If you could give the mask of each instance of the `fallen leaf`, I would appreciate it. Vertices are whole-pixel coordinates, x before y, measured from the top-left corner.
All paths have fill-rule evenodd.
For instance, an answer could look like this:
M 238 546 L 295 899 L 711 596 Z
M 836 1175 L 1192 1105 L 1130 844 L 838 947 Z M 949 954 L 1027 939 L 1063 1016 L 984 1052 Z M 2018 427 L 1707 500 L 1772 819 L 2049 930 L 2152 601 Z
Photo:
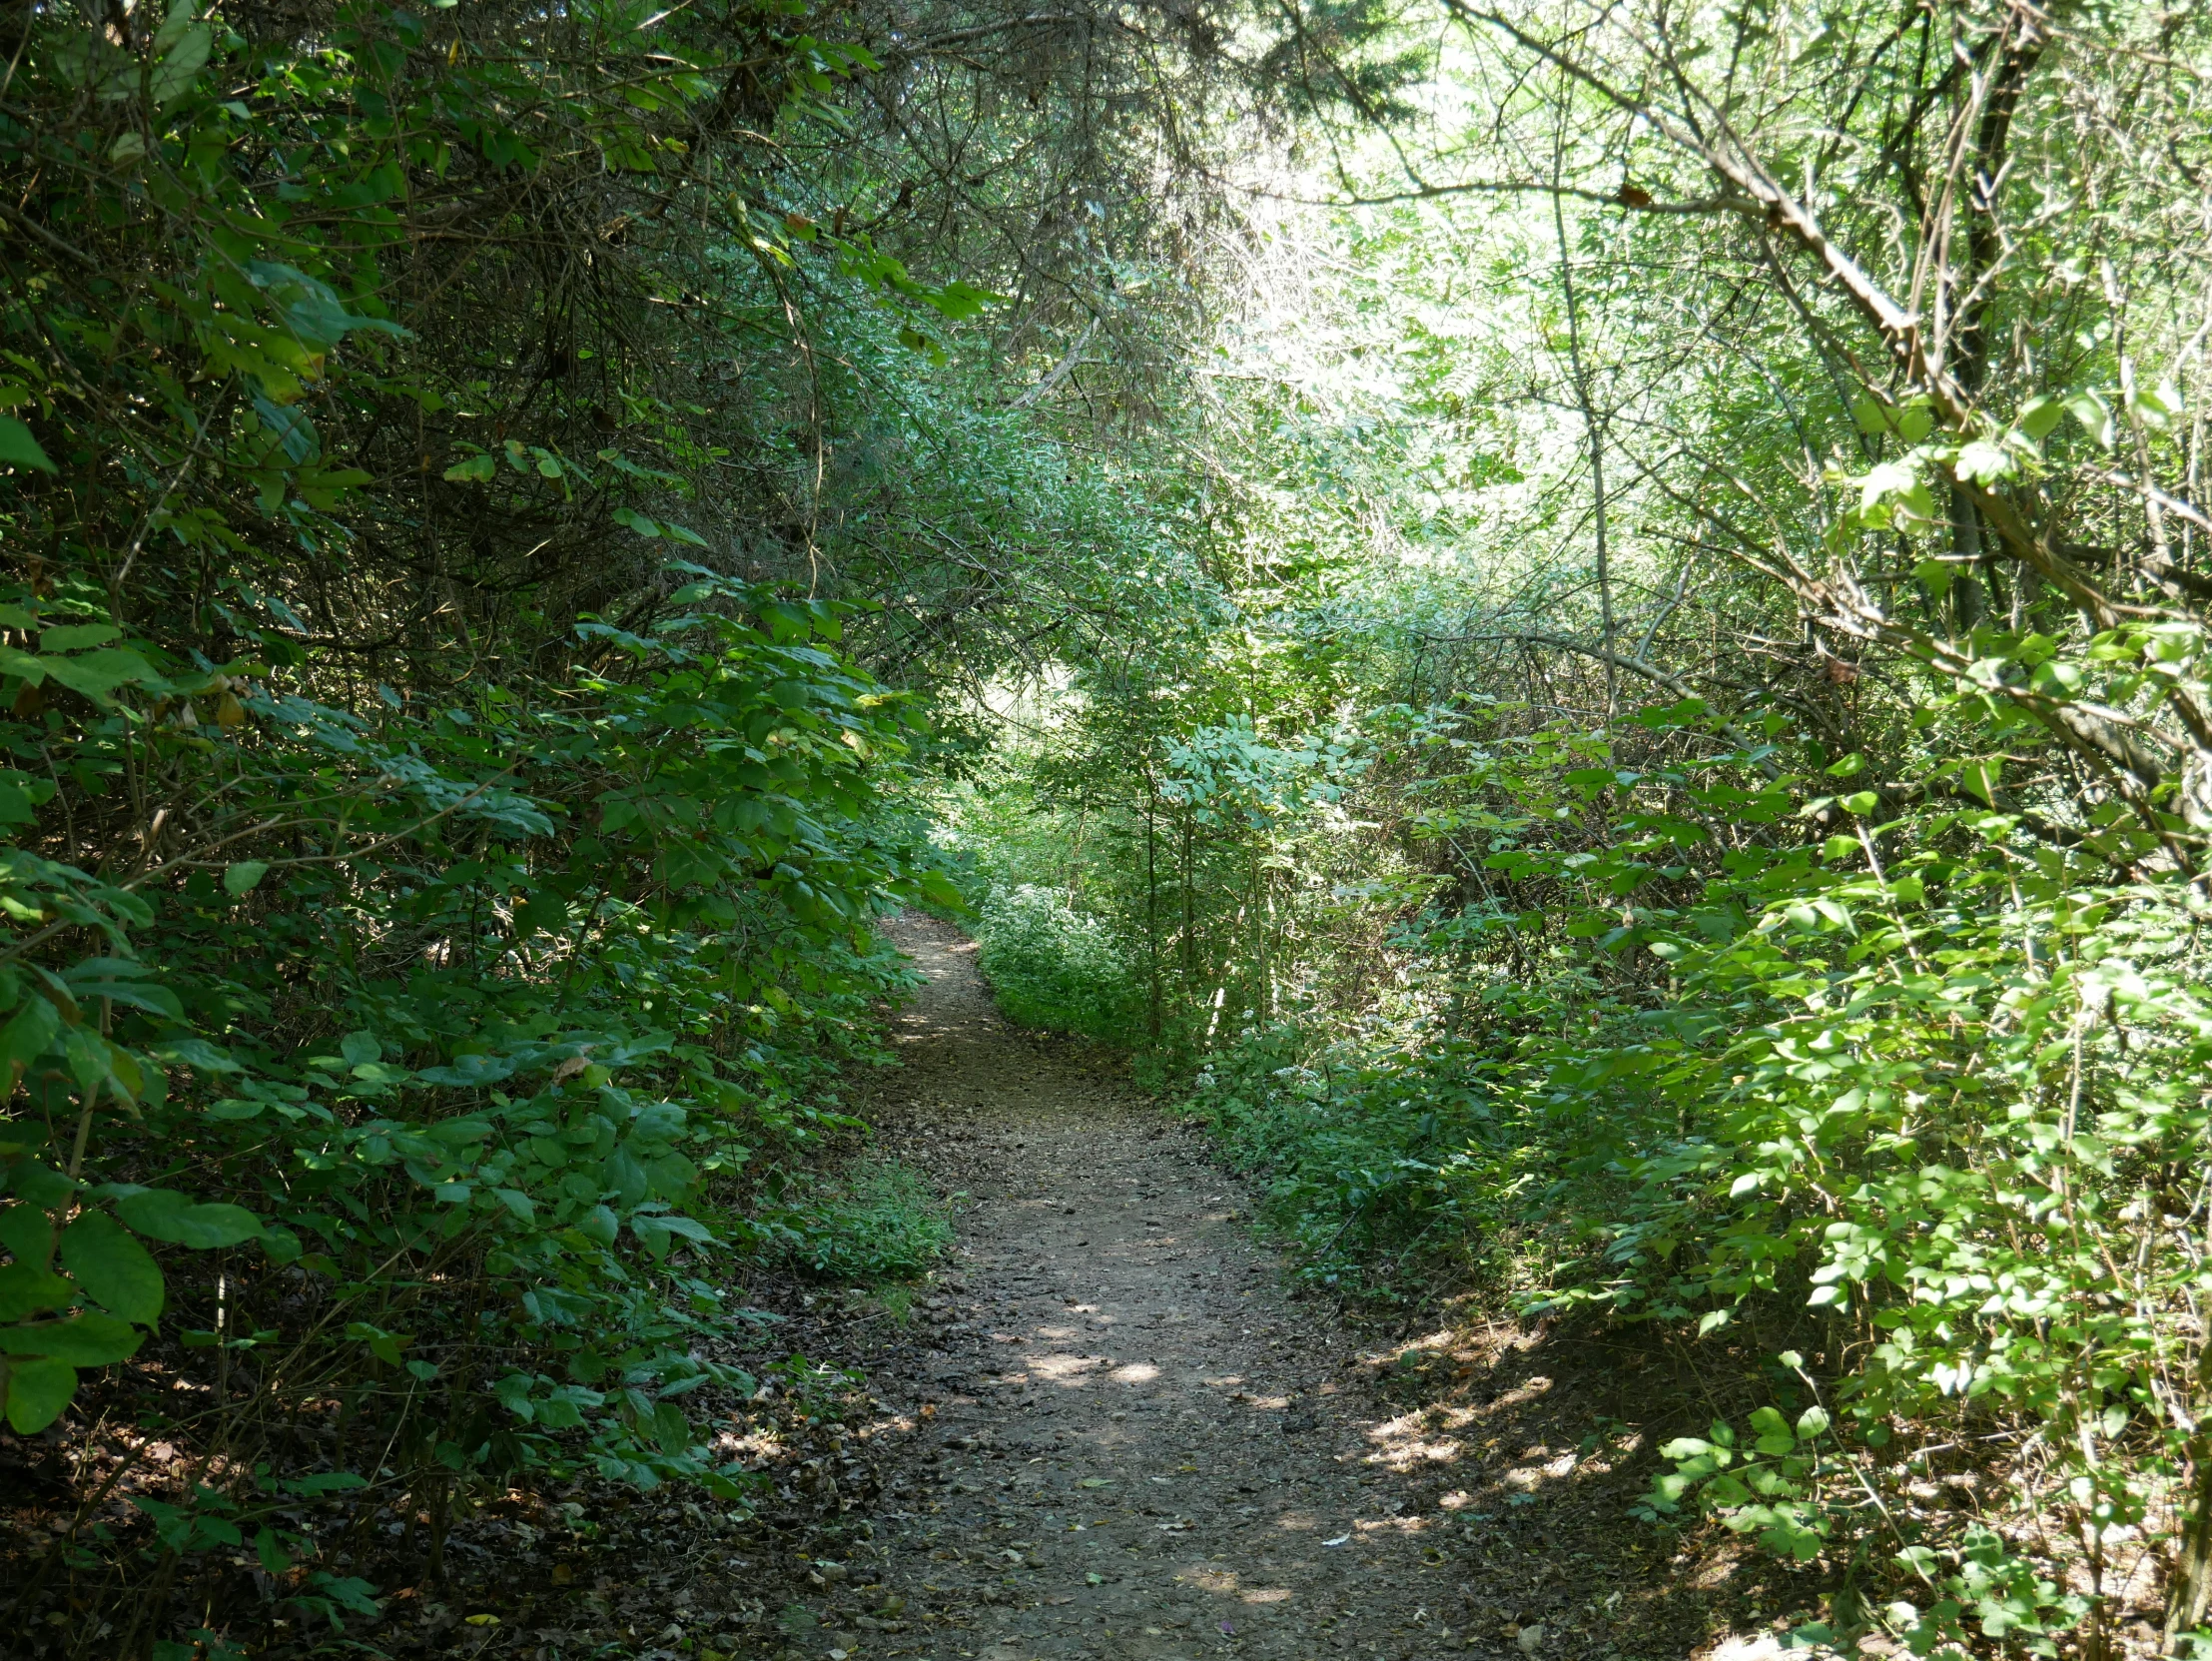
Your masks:
M 1096 1478 L 1088 1478 L 1080 1481 L 1077 1486 L 1087 1489 L 1097 1489 L 1112 1485 L 1111 1479 Z

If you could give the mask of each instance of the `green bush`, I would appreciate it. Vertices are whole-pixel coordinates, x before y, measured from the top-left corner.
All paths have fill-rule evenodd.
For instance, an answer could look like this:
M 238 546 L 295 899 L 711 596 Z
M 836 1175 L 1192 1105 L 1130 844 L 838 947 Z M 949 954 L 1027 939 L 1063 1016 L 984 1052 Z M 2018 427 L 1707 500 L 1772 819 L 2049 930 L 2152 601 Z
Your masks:
M 1294 1025 L 1249 1032 L 1211 1055 L 1194 1082 L 1191 1104 L 1231 1163 L 1263 1180 L 1262 1220 L 1293 1251 L 1301 1278 L 1338 1294 L 1386 1304 L 1415 1295 L 1443 1269 L 1464 1270 L 1485 1236 L 1484 1200 L 1463 1180 L 1470 1150 L 1485 1145 L 1494 1122 L 1485 1061 L 1460 1049 L 1426 1054 L 1420 1066 L 1408 1068 L 1397 1053 L 1362 1056 L 1350 1045 L 1319 1049 Z
M 763 1218 L 775 1254 L 793 1265 L 825 1278 L 868 1281 L 918 1277 L 941 1257 L 953 1237 L 943 1204 L 919 1173 L 893 1160 L 863 1162 L 836 1187 L 809 1195 L 802 1203 Z
M 1007 1015 L 1022 1024 L 1108 1041 L 1127 1040 L 1142 1018 L 1142 992 L 1123 949 L 1106 922 L 1076 910 L 1061 893 L 1027 883 L 992 895 L 983 906 L 977 928 L 981 968 Z

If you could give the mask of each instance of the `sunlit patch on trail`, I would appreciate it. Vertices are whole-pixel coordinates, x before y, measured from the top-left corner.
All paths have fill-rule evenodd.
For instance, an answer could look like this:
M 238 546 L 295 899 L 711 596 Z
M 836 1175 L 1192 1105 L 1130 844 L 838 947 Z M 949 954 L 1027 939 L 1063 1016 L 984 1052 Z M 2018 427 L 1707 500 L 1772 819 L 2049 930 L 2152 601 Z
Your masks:
M 1048 1381 L 1079 1387 L 1090 1382 L 1089 1373 L 1105 1364 L 1102 1357 L 1064 1354 L 1050 1354 L 1031 1358 L 1028 1364 L 1028 1378 L 1035 1380 Z

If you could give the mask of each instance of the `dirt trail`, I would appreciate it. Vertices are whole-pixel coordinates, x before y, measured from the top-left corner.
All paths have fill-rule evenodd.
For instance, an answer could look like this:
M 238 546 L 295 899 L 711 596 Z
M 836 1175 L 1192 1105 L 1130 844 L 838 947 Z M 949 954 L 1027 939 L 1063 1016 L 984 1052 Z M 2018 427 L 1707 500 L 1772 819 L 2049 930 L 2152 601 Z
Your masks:
M 1420 1527 L 1376 1487 L 1364 1425 L 1342 1407 L 1331 1361 L 1338 1342 L 1281 1299 L 1271 1267 L 1249 1242 L 1233 1196 L 1107 1074 L 1083 1071 L 1013 1040 L 995 1014 L 967 944 L 925 925 L 909 925 L 901 941 L 931 980 L 900 1018 L 904 1092 L 920 1112 L 955 1110 L 991 1142 L 989 1166 L 958 1171 L 976 1202 L 963 1231 L 961 1275 L 968 1292 L 935 1378 L 944 1460 L 932 1494 L 890 1525 L 891 1582 L 965 1593 L 974 1626 L 888 1651 L 1015 1661 L 1046 1655 L 1184 1656 L 1228 1647 L 1263 1656 L 1307 1650 L 1354 1608 L 1364 1637 L 1427 1626 L 1435 1648 L 1447 1641 L 1442 1616 L 1422 1604 Z
M 919 1376 L 874 1378 L 907 1433 L 876 1517 L 876 1553 L 855 1574 L 876 1581 L 797 1647 L 812 1655 L 1038 1661 L 1043 1657 L 1357 1656 L 1687 1654 L 1703 1630 L 1614 1644 L 1637 1613 L 1600 1559 L 1641 1551 L 1606 1462 L 1530 1440 L 1529 1408 L 1556 1425 L 1558 1403 L 1516 1335 L 1494 1348 L 1467 1404 L 1393 1415 L 1368 1386 L 1373 1370 L 1315 1306 L 1286 1297 L 1275 1261 L 1250 1239 L 1240 1194 L 1159 1114 L 1104 1069 L 1010 1031 L 995 1014 L 967 943 L 940 925 L 909 919 L 896 934 L 930 980 L 900 1016 L 895 1037 L 906 1066 L 885 1077 L 884 1144 L 971 1196 L 955 1264 L 923 1318 L 941 1322 Z M 1552 1493 L 1595 1482 L 1572 1510 L 1606 1537 L 1602 1546 L 1543 1525 Z

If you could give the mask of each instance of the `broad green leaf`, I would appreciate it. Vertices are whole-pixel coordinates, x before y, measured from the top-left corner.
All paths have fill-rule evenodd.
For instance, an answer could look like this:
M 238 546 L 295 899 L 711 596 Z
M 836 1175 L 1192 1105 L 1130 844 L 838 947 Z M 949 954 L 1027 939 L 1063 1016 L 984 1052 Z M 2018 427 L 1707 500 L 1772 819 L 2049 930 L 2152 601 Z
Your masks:
M 2082 392 L 2070 396 L 2065 403 L 2066 412 L 2102 446 L 2110 448 L 2117 439 L 2117 424 L 2111 410 L 2100 395 L 2094 392 Z
M 11 1356 L 41 1357 L 79 1368 L 104 1366 L 131 1356 L 143 1340 L 145 1334 L 129 1322 L 104 1313 L 86 1311 L 62 1319 L 0 1327 L 0 1350 Z
M 648 1197 L 651 1187 L 647 1173 L 633 1154 L 625 1148 L 618 1148 L 605 1162 L 603 1179 L 607 1188 L 611 1189 L 625 1208 L 637 1205 Z
M 526 1224 L 535 1221 L 535 1204 L 527 1194 L 517 1189 L 501 1187 L 493 1190 L 494 1196 L 501 1206 L 517 1220 Z
M 66 1309 L 73 1299 L 74 1289 L 68 1280 L 52 1272 L 35 1260 L 18 1260 L 0 1268 L 0 1321 L 17 1321 L 41 1311 Z
M 2018 419 L 2020 427 L 2031 439 L 2039 442 L 2056 428 L 2067 413 L 2064 399 L 2040 394 L 2022 407 Z
M 135 1232 L 156 1240 L 202 1249 L 234 1246 L 261 1236 L 264 1226 L 251 1212 L 234 1205 L 216 1203 L 196 1204 L 176 1191 L 135 1188 L 123 1193 L 114 1202 L 117 1216 Z
M 105 705 L 116 690 L 128 684 L 157 689 L 166 685 L 166 681 L 139 653 L 123 647 L 110 647 L 74 656 L 40 656 L 36 661 L 41 676 Z
M 1953 473 L 1961 479 L 1983 483 L 1994 483 L 2010 475 L 2014 470 L 2014 460 L 1998 444 L 1984 440 L 1975 440 L 1963 445 L 1952 464 Z
M 8 1171 L 8 1179 L 15 1193 L 32 1207 L 50 1209 L 61 1206 L 80 1186 L 66 1176 L 35 1160 L 18 1159 Z
M 10 1063 L 24 1067 L 44 1053 L 59 1035 L 63 1025 L 60 1013 L 50 999 L 33 993 L 0 1032 L 0 1067 Z
M 150 77 L 149 92 L 156 106 L 164 106 L 177 100 L 190 90 L 210 58 L 213 44 L 212 29 L 203 22 L 188 27 L 158 60 Z
M 157 27 L 150 44 L 156 56 L 172 51 L 198 19 L 199 0 L 172 0 L 165 12 L 163 22 Z
M 68 1405 L 78 1383 L 75 1369 L 60 1360 L 30 1360 L 0 1361 L 6 1375 L 6 1415 L 9 1423 L 19 1434 L 30 1435 L 52 1423 Z
M 94 1300 L 112 1313 L 132 1321 L 150 1325 L 158 1320 L 164 1305 L 164 1279 L 150 1254 L 129 1233 L 104 1213 L 88 1211 L 67 1227 L 61 1237 L 62 1260 L 70 1273 Z
M 82 1005 L 92 1006 L 97 999 L 163 1016 L 171 1020 L 182 1020 L 183 1006 L 176 993 L 167 987 L 150 982 L 91 978 L 73 970 L 66 979 L 71 991 Z
M 16 417 L 0 415 L 0 464 L 32 468 L 51 473 L 58 470 L 27 426 Z
M 260 883 L 270 868 L 269 862 L 257 860 L 237 861 L 226 868 L 222 881 L 225 891 L 234 897 L 243 897 Z
M 197 1037 L 168 1038 L 153 1048 L 152 1054 L 163 1062 L 182 1065 L 209 1072 L 223 1074 L 245 1072 L 243 1065 L 229 1052 Z
M 56 626 L 46 629 L 41 633 L 40 648 L 42 652 L 67 652 L 84 650 L 103 645 L 119 637 L 121 630 L 109 623 Z
M 18 1259 L 45 1262 L 51 1254 L 54 1245 L 53 1221 L 49 1213 L 41 1207 L 16 1203 L 0 1209 L 0 1245 Z

